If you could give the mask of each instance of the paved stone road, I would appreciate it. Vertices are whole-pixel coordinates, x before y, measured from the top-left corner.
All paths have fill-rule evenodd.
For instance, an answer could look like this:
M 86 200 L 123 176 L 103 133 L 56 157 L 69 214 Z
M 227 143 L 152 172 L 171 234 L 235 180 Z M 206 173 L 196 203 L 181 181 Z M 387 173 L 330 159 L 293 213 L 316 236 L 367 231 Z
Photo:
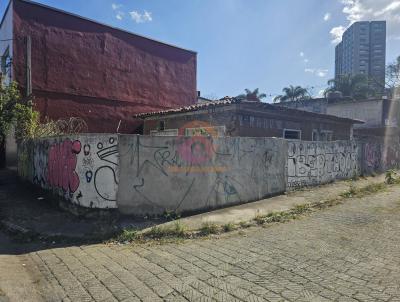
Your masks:
M 389 191 L 361 199 L 348 200 L 345 204 L 315 213 L 308 217 L 293 222 L 249 229 L 245 231 L 246 235 L 235 233 L 215 239 L 189 241 L 183 244 L 168 244 L 159 246 L 95 245 L 49 249 L 29 253 L 29 257 L 48 282 L 42 282 L 41 293 L 50 301 L 243 301 L 400 301 L 400 187 L 393 187 Z

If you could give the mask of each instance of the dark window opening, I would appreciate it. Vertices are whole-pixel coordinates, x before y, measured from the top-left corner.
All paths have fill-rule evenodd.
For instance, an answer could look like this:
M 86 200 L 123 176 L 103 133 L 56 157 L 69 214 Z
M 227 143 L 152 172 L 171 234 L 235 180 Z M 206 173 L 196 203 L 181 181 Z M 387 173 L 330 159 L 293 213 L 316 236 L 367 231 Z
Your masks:
M 164 131 L 165 129 L 165 121 L 160 121 L 159 124 L 159 129 L 160 131 Z
M 299 130 L 286 130 L 285 128 L 284 132 L 284 136 L 282 136 L 286 139 L 296 139 L 300 140 L 301 138 L 301 131 Z
M 1 72 L 4 74 L 2 75 L 6 75 L 11 64 L 10 56 L 9 52 L 9 48 L 8 46 L 1 58 Z

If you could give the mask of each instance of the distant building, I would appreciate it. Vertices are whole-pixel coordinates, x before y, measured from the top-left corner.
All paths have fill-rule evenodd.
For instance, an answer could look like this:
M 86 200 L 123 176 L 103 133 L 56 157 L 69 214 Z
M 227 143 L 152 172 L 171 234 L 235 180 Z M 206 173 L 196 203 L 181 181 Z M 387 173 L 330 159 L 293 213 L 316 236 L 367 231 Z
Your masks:
M 144 120 L 144 134 L 170 136 L 179 135 L 194 136 L 205 135 L 218 136 L 269 137 L 315 141 L 348 140 L 352 138 L 353 124 L 363 123 L 352 119 L 291 109 L 260 102 L 254 102 L 229 98 L 220 100 L 208 103 L 200 103 L 191 106 L 162 111 L 139 114 L 134 117 Z
M 343 34 L 341 42 L 335 47 L 335 78 L 347 74 L 353 75 L 360 74 L 366 74 L 371 80 L 371 85 L 380 92 L 383 92 L 385 85 L 386 42 L 386 21 L 363 21 L 353 23 Z
M 291 102 L 287 102 L 274 104 L 278 106 L 337 116 L 339 117 L 360 120 L 365 123 L 359 124 L 354 125 L 354 135 L 356 138 L 371 137 L 400 136 L 400 100 L 380 99 L 378 98 L 357 100 L 347 97 L 335 99 L 320 98 Z

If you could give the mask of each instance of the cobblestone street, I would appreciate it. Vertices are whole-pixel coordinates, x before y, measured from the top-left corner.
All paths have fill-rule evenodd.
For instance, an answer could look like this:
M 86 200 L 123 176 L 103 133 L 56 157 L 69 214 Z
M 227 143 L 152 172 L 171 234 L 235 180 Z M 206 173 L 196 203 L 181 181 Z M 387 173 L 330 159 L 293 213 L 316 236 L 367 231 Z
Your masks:
M 47 301 L 337 301 L 400 301 L 400 187 L 391 187 L 388 191 L 358 199 L 349 199 L 344 204 L 314 213 L 309 216 L 292 222 L 248 229 L 241 233 L 235 232 L 220 238 L 188 241 L 181 244 L 147 245 L 92 245 L 41 250 L 22 255 L 30 259 L 29 268 L 43 276 L 38 289 Z

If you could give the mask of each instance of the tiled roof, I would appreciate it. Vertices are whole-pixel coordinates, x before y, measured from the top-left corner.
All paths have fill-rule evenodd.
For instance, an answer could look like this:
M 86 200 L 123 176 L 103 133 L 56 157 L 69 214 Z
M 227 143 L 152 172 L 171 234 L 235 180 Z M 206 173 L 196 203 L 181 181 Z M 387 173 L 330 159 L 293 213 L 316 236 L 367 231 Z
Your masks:
M 253 106 L 258 109 L 266 109 L 270 111 L 280 112 L 293 115 L 294 116 L 299 114 L 304 116 L 311 117 L 319 118 L 350 123 L 364 123 L 363 121 L 359 120 L 352 119 L 339 117 L 331 115 L 317 113 L 295 109 L 284 107 L 276 106 L 266 103 L 243 100 L 236 98 L 226 97 L 222 99 L 217 101 L 203 103 L 199 103 L 188 106 L 177 108 L 158 111 L 152 112 L 142 113 L 134 115 L 135 118 L 145 119 L 149 117 L 162 116 L 173 114 L 189 112 L 193 112 L 201 110 L 227 106 L 233 104 L 248 104 Z
M 209 108 L 225 106 L 231 104 L 239 103 L 242 101 L 241 100 L 234 98 L 223 98 L 223 99 L 216 101 L 200 103 L 193 104 L 193 105 L 176 108 L 172 109 L 162 110 L 159 111 L 142 113 L 134 115 L 134 117 L 139 118 L 144 118 L 152 116 L 163 115 L 171 114 L 176 113 L 190 112 Z

